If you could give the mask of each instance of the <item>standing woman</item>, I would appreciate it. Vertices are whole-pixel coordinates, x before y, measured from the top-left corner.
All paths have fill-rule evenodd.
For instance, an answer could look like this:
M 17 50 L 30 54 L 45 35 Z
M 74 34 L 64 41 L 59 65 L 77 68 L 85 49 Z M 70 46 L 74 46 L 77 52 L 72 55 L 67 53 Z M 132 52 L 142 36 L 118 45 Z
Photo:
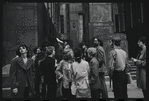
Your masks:
M 59 89 L 59 93 L 61 93 L 63 97 L 63 99 L 68 99 L 72 97 L 71 91 L 70 87 L 71 87 L 72 78 L 71 73 L 72 73 L 71 69 L 72 61 L 72 55 L 68 52 L 72 50 L 67 49 L 64 49 L 63 59 L 62 59 L 57 67 L 56 71 L 54 72 L 57 74 L 59 81 L 58 83 L 59 87 L 58 85 Z
M 76 94 L 76 98 L 91 98 L 91 94 L 89 84 L 89 77 L 88 79 L 90 71 L 88 62 L 82 59 L 82 52 L 80 48 L 75 48 L 74 51 L 74 56 L 75 60 L 72 65 L 72 69 L 73 79 L 72 83 L 73 81 L 74 83 L 75 84 L 77 89 Z M 83 92 L 79 92 L 79 90 L 81 91 Z M 87 90 L 84 90 L 85 89 Z
M 134 61 L 135 63 L 136 62 L 137 68 L 137 73 L 136 78 L 137 76 L 137 84 L 138 88 L 141 88 L 145 99 L 146 95 L 146 37 L 140 37 L 137 44 L 138 44 L 138 46 L 142 49 L 139 53 L 137 57 L 137 60 L 135 62 L 135 59 L 133 59 Z
M 89 78 L 90 82 L 91 93 L 91 97 L 94 98 L 99 99 L 100 97 L 100 95 L 102 87 L 101 82 L 99 78 L 99 70 L 98 72 L 99 67 L 99 63 L 95 56 L 96 52 L 96 48 L 90 47 L 90 49 L 89 47 L 87 51 L 88 53 L 88 57 L 91 59 L 89 63 L 90 67 L 90 74 Z
M 33 97 L 33 76 L 34 72 L 33 61 L 28 55 L 29 55 L 28 52 L 28 47 L 26 45 L 22 45 L 18 47 L 18 55 L 19 57 L 13 60 L 12 59 L 10 70 L 11 87 L 12 97 L 21 98 L 26 98 Z

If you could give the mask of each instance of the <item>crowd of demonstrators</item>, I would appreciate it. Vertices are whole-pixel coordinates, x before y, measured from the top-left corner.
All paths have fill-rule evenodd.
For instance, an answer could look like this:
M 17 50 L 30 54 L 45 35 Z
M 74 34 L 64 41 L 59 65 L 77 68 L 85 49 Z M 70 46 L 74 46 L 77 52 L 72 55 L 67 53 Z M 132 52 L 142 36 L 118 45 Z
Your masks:
M 137 79 L 137 87 L 142 89 L 143 94 L 144 98 L 148 97 L 146 95 L 146 37 L 143 36 L 139 38 L 137 43 L 138 45 L 141 49 L 141 50 L 138 54 L 136 59 L 134 58 L 131 59 L 135 62 L 135 63 L 137 66 L 137 71 L 136 75 Z
M 94 40 L 94 47 L 89 47 L 84 43 L 82 43 L 81 47 L 75 47 L 73 50 L 67 42 L 64 42 L 57 38 L 58 51 L 54 49 L 56 48 L 45 41 L 41 46 L 42 47 L 37 47 L 33 50 L 34 54 L 33 56 L 29 56 L 29 51 L 27 45 L 20 45 L 16 53 L 17 57 L 13 58 L 11 62 L 10 74 L 11 80 L 11 87 L 12 97 L 25 98 L 35 97 L 36 98 L 54 98 L 61 97 L 63 100 L 75 98 L 94 98 L 98 99 L 103 98 L 108 98 L 107 87 L 105 81 L 105 74 L 111 70 L 111 77 L 113 80 L 113 89 L 115 98 L 127 98 L 127 76 L 126 72 L 127 60 L 127 53 L 120 48 L 121 40 L 119 37 L 115 37 L 110 41 L 110 45 L 112 49 L 109 56 L 109 67 L 106 66 L 106 58 L 105 51 L 103 48 L 103 43 L 99 38 L 95 37 Z M 138 44 L 142 49 L 137 59 L 136 63 L 138 67 L 137 70 L 137 81 L 138 87 L 142 88 L 145 97 L 146 84 L 145 86 L 146 80 L 146 48 L 144 38 L 139 38 Z M 58 52 L 58 57 L 55 56 L 55 52 Z

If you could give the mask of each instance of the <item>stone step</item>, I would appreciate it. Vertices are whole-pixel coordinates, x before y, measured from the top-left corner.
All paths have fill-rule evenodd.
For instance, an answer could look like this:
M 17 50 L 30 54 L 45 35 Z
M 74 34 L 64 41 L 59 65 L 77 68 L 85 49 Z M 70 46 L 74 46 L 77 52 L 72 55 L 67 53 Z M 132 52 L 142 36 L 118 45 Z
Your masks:
M 136 68 L 136 66 L 135 65 L 131 65 L 131 68 Z
M 133 71 L 129 73 L 132 75 L 136 75 L 136 71 Z

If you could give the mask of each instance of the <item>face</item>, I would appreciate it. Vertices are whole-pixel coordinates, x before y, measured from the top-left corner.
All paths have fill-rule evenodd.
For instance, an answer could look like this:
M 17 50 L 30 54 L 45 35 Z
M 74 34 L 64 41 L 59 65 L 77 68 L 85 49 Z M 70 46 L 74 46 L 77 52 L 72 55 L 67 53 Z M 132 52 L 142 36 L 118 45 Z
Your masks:
M 84 49 L 87 47 L 84 45 L 81 47 Z
M 55 55 L 55 50 L 53 50 L 53 55 Z
M 143 45 L 143 43 L 139 40 L 137 44 L 138 44 L 139 47 L 142 47 Z
M 41 52 L 41 51 L 38 47 L 37 52 L 37 54 Z
M 19 50 L 21 54 L 23 54 L 28 52 L 25 46 L 21 46 Z
M 98 45 L 98 39 L 96 37 L 94 40 L 94 44 L 97 45 Z
M 91 57 L 91 56 L 88 52 L 87 54 L 90 59 Z

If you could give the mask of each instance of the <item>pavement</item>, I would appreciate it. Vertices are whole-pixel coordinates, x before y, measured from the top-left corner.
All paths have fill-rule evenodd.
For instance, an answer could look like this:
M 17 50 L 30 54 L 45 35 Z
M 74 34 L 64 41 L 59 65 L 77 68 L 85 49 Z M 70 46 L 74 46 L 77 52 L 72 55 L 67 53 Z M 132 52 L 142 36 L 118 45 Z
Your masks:
M 129 84 L 127 85 L 128 93 L 128 98 L 142 98 L 140 99 L 144 98 L 143 95 L 142 90 L 138 88 L 137 88 L 136 84 L 136 80 L 132 80 L 131 84 Z M 113 88 L 110 88 L 110 85 L 108 75 L 106 78 L 106 83 L 108 91 L 108 94 L 109 98 L 114 98 L 114 95 L 112 91 Z M 5 98 L 9 98 L 10 96 L 10 87 L 5 88 L 7 87 L 3 87 L 2 90 L 2 97 Z
M 136 82 L 136 80 L 132 80 L 131 84 L 129 84 L 127 85 L 128 93 L 128 98 L 142 98 L 140 99 L 144 98 L 143 94 L 141 89 L 137 87 Z M 106 81 L 107 88 L 108 90 L 108 94 L 109 98 L 114 98 L 114 95 L 112 91 L 113 90 L 112 86 L 110 89 L 110 85 L 109 81 Z

